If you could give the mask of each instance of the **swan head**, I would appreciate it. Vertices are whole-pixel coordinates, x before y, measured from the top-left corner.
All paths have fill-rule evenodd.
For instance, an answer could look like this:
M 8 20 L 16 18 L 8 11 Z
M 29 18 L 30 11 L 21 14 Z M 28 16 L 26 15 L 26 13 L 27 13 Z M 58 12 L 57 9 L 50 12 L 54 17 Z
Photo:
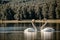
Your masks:
M 33 24 L 35 21 L 35 19 L 32 19 Z

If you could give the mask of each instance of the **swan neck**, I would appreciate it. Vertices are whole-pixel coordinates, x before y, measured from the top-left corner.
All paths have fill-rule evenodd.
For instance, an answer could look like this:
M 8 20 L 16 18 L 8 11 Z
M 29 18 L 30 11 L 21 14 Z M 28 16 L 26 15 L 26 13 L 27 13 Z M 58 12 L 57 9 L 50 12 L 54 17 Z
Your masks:
M 32 21 L 32 25 L 35 30 L 36 33 L 37 29 L 33 22 Z
M 42 27 L 41 25 L 41 31 L 47 23 L 47 20 L 44 25 L 43 23 Z

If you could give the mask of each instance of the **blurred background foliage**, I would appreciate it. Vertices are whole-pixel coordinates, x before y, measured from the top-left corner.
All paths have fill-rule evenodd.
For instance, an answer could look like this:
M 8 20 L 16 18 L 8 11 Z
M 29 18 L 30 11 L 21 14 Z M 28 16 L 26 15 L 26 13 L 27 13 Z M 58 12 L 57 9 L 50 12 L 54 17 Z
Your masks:
M 58 0 L 48 0 L 50 1 L 46 0 L 0 0 L 0 20 L 21 20 L 25 19 L 23 20 L 29 19 L 27 20 L 32 19 L 40 19 L 40 20 L 45 18 L 50 19 L 60 19 L 60 1 Z

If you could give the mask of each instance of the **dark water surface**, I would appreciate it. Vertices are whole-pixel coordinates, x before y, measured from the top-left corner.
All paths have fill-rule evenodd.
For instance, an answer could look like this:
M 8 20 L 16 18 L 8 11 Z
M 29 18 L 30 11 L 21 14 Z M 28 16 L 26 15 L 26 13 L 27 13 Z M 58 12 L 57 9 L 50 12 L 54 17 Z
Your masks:
M 14 33 L 0 33 L 0 40 L 26 40 L 24 34 L 24 32 L 18 32 Z M 58 38 L 55 32 L 53 35 L 53 38 L 47 40 L 60 40 L 60 32 L 57 33 L 59 33 L 58 36 Z M 41 36 L 40 32 L 37 32 L 37 34 L 36 39 L 33 40 L 42 40 L 41 37 Z M 44 39 L 44 38 L 43 37 L 43 39 Z M 30 40 L 30 39 L 29 38 L 29 40 Z M 32 39 L 31 38 L 31 40 L 32 40 Z
M 59 26 L 60 24 L 48 24 L 46 26 L 50 26 L 55 29 L 55 32 L 53 32 L 53 37 L 51 39 L 44 39 L 45 38 L 41 39 L 41 32 L 40 32 L 40 27 L 42 24 L 40 25 L 40 24 L 35 24 L 38 30 L 38 32 L 37 31 L 36 38 L 33 37 L 32 38 L 29 38 L 29 34 L 27 38 L 25 38 L 26 37 L 24 33 L 24 30 L 28 28 L 33 28 L 31 24 L 0 24 L 0 40 L 60 40 L 60 32 L 59 32 L 60 30 L 59 30 L 60 29 Z M 7 33 L 6 31 L 8 31 Z M 3 31 L 3 32 L 2 32 Z M 58 31 L 58 32 L 57 31 Z M 48 35 L 48 34 L 47 34 Z M 28 39 L 27 39 L 28 38 Z M 34 38 L 34 39 L 33 39 Z

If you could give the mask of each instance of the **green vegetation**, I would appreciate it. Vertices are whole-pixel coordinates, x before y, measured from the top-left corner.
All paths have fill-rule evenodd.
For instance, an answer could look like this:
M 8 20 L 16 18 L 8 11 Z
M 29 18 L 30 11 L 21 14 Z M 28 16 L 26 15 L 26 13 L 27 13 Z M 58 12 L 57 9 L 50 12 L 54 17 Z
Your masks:
M 55 1 L 57 0 L 46 1 L 48 0 L 44 1 L 38 1 L 40 0 L 36 1 L 32 1 L 20 3 L 21 2 L 11 2 L 4 4 L 0 4 L 0 20 L 21 20 L 25 19 L 23 20 L 28 19 L 45 19 L 43 18 L 52 19 L 59 19 L 60 17 L 60 13 L 59 15 L 60 11 L 60 7 L 59 9 L 60 5 L 59 7 L 59 2 Z

